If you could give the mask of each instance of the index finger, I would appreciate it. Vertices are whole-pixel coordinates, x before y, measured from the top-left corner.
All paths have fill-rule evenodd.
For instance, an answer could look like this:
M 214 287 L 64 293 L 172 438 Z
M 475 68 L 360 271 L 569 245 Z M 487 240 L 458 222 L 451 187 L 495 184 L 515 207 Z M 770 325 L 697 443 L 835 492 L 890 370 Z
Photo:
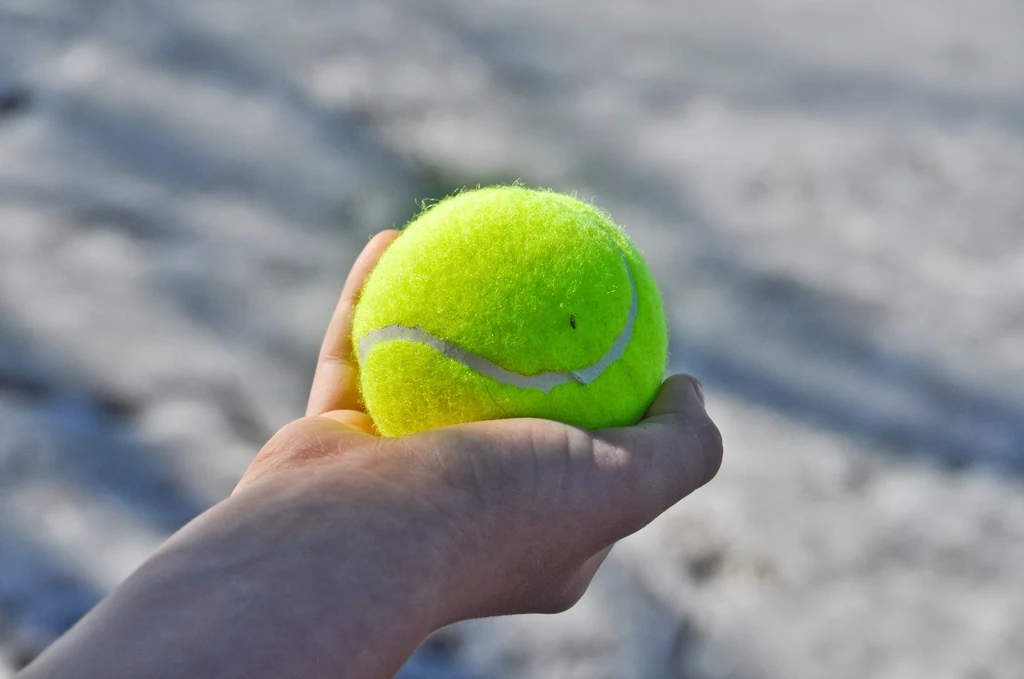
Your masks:
M 318 416 L 334 410 L 363 410 L 359 397 L 358 364 L 353 354 L 352 339 L 352 316 L 365 280 L 389 245 L 400 235 L 399 231 L 391 229 L 377 234 L 366 246 L 355 262 L 347 278 L 321 347 L 306 412 L 307 416 Z

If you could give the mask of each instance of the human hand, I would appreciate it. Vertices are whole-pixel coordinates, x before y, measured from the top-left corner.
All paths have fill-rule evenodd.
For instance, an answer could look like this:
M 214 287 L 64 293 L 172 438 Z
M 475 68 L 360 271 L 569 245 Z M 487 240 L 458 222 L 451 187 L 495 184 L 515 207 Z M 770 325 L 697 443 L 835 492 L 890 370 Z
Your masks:
M 722 459 L 721 434 L 705 412 L 700 382 L 680 374 L 667 379 L 639 425 L 593 432 L 541 419 L 516 419 L 464 424 L 392 439 L 376 437 L 372 421 L 360 405 L 357 366 L 351 342 L 351 318 L 364 280 L 399 231 L 384 231 L 370 242 L 352 268 L 322 347 L 305 417 L 286 426 L 262 449 L 240 481 L 234 494 L 256 492 L 256 488 L 315 477 L 319 488 L 334 488 L 339 496 L 364 486 L 373 490 L 374 509 L 394 521 L 415 524 L 422 543 L 433 545 L 440 594 L 436 626 L 469 617 L 530 612 L 558 612 L 575 604 L 613 544 L 648 523 L 715 475 Z
M 365 276 L 398 232 L 388 231 L 372 240 L 353 268 L 324 341 L 306 417 L 283 428 L 259 453 L 231 496 L 203 513 L 164 543 L 137 571 L 24 671 L 24 679 L 128 676 L 256 679 L 285 676 L 379 679 L 393 676 L 427 634 L 453 621 L 487 615 L 565 610 L 581 596 L 611 545 L 640 528 L 716 474 L 723 448 L 718 430 L 705 413 L 699 383 L 685 375 L 668 378 L 642 421 L 634 427 L 589 431 L 546 420 L 521 419 L 465 424 L 393 439 L 375 437 L 372 421 L 361 408 L 350 336 L 352 312 Z

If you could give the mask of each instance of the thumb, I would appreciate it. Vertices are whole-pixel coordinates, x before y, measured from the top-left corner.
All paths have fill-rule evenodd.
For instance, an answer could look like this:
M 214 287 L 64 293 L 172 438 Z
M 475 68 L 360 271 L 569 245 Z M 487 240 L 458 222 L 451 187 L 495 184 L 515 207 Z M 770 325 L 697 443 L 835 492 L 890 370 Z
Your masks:
M 633 427 L 601 430 L 592 433 L 597 458 L 607 461 L 601 492 L 593 494 L 595 502 L 616 515 L 608 517 L 612 528 L 624 537 L 644 526 L 677 502 L 708 482 L 716 475 L 722 463 L 723 444 L 720 432 L 705 410 L 702 385 L 696 378 L 680 374 L 671 376 L 664 382 L 642 421 Z

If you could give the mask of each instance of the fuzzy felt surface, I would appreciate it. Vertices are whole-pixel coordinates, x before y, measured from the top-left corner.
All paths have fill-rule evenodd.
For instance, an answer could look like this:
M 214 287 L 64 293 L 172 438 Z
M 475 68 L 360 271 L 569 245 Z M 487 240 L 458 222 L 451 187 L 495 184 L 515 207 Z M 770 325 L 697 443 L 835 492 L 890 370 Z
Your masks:
M 566 195 L 516 186 L 501 186 L 459 193 L 429 208 L 412 221 L 388 249 L 366 282 L 354 316 L 353 345 L 369 331 L 395 324 L 417 327 L 514 372 L 533 375 L 547 371 L 575 371 L 597 362 L 609 350 L 624 326 L 632 297 L 624 257 L 629 262 L 639 299 L 632 337 L 623 355 L 590 384 L 564 384 L 547 392 L 501 384 L 424 345 L 400 339 L 379 343 L 361 360 L 360 377 L 363 401 L 382 435 L 395 436 L 454 423 L 504 417 L 545 417 L 587 428 L 628 425 L 637 421 L 652 399 L 662 379 L 666 363 L 667 337 L 660 296 L 643 259 L 622 231 L 601 210 Z

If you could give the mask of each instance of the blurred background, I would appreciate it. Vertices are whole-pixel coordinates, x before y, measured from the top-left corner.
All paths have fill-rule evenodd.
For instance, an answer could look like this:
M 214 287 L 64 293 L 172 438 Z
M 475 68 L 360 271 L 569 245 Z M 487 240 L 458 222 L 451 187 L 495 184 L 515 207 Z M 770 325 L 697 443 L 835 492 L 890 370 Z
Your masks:
M 84 613 L 180 525 L 227 494 L 256 450 L 280 426 L 301 414 L 318 344 L 349 265 L 372 233 L 404 222 L 423 200 L 466 186 L 514 180 L 576 192 L 611 211 L 649 258 L 670 314 L 672 368 L 700 375 L 727 446 L 719 479 L 616 549 L 585 599 L 568 614 L 471 622 L 436 633 L 402 671 L 405 679 L 905 678 L 1020 679 L 1024 672 L 1024 8 L 1017 0 L 740 0 L 726 2 L 495 0 L 0 0 L 0 677 L 9 677 Z

